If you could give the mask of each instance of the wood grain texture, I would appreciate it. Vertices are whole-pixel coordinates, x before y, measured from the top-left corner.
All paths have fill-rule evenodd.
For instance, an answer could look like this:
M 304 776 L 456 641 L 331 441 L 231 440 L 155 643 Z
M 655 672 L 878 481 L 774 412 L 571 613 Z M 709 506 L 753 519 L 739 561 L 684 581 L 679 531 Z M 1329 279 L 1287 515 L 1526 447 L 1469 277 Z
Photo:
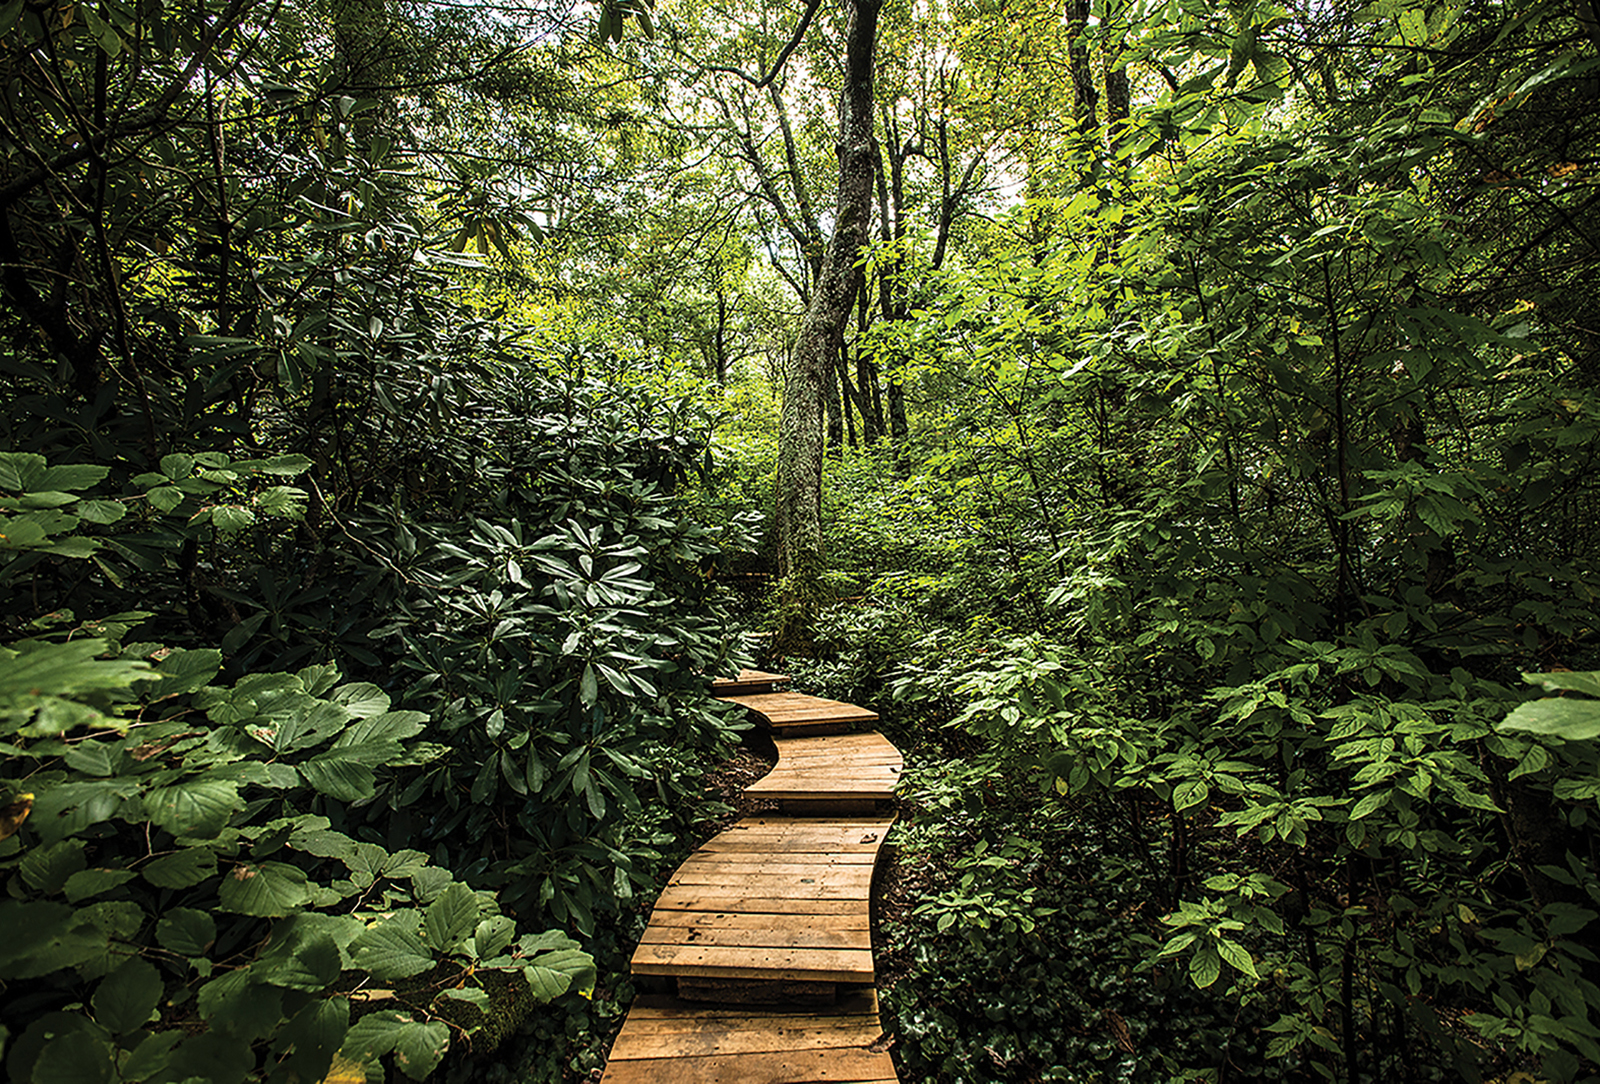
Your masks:
M 899 1084 L 882 1038 L 871 949 L 870 899 L 876 860 L 895 818 L 874 810 L 891 797 L 904 763 L 894 746 L 877 733 L 835 733 L 878 718 L 875 713 L 852 705 L 774 690 L 782 676 L 749 671 L 713 683 L 713 694 L 758 712 L 771 725 L 779 750 L 778 767 L 746 792 L 814 816 L 746 817 L 694 851 L 667 882 L 631 962 L 634 975 L 675 978 L 680 997 L 643 996 L 635 1001 L 614 1046 L 601 1084 Z M 793 737 L 797 732 L 829 732 L 827 737 Z

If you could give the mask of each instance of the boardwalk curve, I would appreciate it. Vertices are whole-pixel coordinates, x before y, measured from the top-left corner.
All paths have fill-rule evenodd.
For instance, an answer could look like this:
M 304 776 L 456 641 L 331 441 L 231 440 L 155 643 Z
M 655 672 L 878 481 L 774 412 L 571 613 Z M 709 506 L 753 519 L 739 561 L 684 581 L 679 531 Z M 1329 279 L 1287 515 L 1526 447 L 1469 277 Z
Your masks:
M 779 802 L 780 815 L 744 818 L 706 843 L 681 865 L 658 900 L 631 964 L 633 975 L 674 986 L 676 996 L 654 994 L 637 997 L 610 1054 L 602 1084 L 885 1084 L 898 1078 L 883 1047 L 871 950 L 870 894 L 877 857 L 893 821 L 892 794 L 903 765 L 899 751 L 878 733 L 845 733 L 878 715 L 853 705 L 781 691 L 783 676 L 747 671 L 713 683 L 713 695 L 746 706 L 771 730 L 780 756 L 774 769 L 745 793 Z

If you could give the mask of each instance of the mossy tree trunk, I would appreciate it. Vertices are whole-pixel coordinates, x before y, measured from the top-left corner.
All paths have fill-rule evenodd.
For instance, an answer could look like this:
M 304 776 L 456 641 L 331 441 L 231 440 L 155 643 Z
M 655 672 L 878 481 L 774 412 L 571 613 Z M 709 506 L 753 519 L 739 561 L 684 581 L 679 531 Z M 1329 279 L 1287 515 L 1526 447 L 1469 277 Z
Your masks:
M 874 178 L 873 80 L 876 31 L 881 0 L 850 0 L 851 19 L 846 48 L 846 82 L 841 94 L 838 154 L 840 169 L 834 229 L 786 373 L 780 425 L 775 504 L 779 567 L 779 623 L 775 644 L 780 652 L 805 648 L 822 598 L 821 500 L 824 445 L 824 404 L 828 372 L 860 285 L 860 271 L 854 266 L 861 248 L 869 242 Z

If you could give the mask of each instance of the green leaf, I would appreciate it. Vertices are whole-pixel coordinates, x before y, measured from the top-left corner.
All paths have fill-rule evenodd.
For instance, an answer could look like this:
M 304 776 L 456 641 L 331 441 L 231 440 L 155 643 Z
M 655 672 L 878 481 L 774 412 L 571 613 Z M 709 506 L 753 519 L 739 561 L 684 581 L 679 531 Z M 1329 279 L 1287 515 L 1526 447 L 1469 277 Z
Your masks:
M 597 676 L 593 664 L 586 664 L 580 683 L 580 700 L 585 707 L 592 707 L 598 698 Z
M 115 524 L 127 515 L 127 507 L 122 502 L 111 500 L 82 500 L 72 512 L 86 522 L 102 525 Z
M 157 664 L 156 673 L 159 680 L 153 687 L 154 696 L 165 697 L 197 691 L 211 681 L 221 667 L 223 657 L 222 652 L 214 649 L 174 650 Z
M 368 971 L 376 978 L 387 981 L 411 977 L 432 968 L 436 962 L 433 953 L 421 939 L 410 923 L 400 917 L 381 921 L 353 941 L 350 948 L 354 966 Z
M 111 890 L 133 879 L 136 875 L 133 871 L 99 868 L 91 868 L 72 874 L 62 888 L 70 903 L 76 903 Z
M 251 527 L 257 522 L 255 514 L 251 509 L 242 506 L 229 504 L 218 504 L 211 508 L 211 521 L 218 530 L 224 533 L 231 533 Z
M 175 481 L 186 479 L 192 475 L 194 467 L 194 457 L 182 453 L 166 455 L 162 458 L 159 465 L 161 472 L 168 478 Z
M 152 822 L 180 837 L 213 838 L 219 834 L 233 814 L 245 806 L 235 782 L 219 780 L 192 779 L 178 784 L 153 790 L 146 794 L 144 801 L 146 812 Z
M 1391 795 L 1388 790 L 1379 790 L 1369 792 L 1360 798 L 1351 812 L 1350 817 L 1352 821 L 1362 819 L 1378 809 L 1388 804 Z
M 140 871 L 146 880 L 158 887 L 175 889 L 189 887 L 215 875 L 217 870 L 216 853 L 208 848 L 196 846 L 185 848 L 174 853 L 160 857 L 143 866 Z
M 421 1079 L 437 1065 L 448 1044 L 448 1027 L 441 1021 L 424 1024 L 418 1023 L 408 1014 L 391 1011 L 380 1011 L 364 1015 L 350 1028 L 341 1051 L 344 1056 L 359 1062 L 371 1061 L 393 1050 L 397 1067 L 414 1079 Z
M 345 684 L 337 688 L 329 698 L 333 702 L 342 705 L 350 715 L 359 718 L 368 718 L 388 712 L 390 705 L 390 697 L 377 686 L 364 682 Z
M 103 481 L 110 472 L 110 467 L 90 464 L 72 464 L 51 467 L 34 477 L 28 488 L 42 490 L 66 490 L 75 492 L 93 487 Z
M 199 990 L 197 1004 L 201 1017 L 215 1027 L 247 1041 L 265 1037 L 277 1029 L 282 1017 L 282 992 L 279 988 L 255 984 L 249 967 L 228 972 L 206 983 Z
M 68 766 L 80 772 L 102 778 L 113 775 L 121 757 L 121 749 L 119 745 L 108 742 L 88 741 L 75 743 L 62 758 Z
M 1173 800 L 1175 810 L 1179 812 L 1202 803 L 1209 797 L 1209 787 L 1206 782 L 1198 780 L 1192 780 L 1181 784 L 1174 789 Z
M 141 958 L 133 957 L 100 982 L 91 1001 L 96 1021 L 116 1035 L 123 1035 L 141 1028 L 150 1020 L 164 990 L 162 979 L 154 966 Z
M 151 506 L 164 513 L 170 513 L 177 509 L 183 502 L 186 494 L 174 486 L 159 486 L 148 491 L 146 497 Z
M 1548 698 L 1521 704 L 1496 726 L 1498 730 L 1527 732 L 1574 741 L 1588 741 L 1600 736 L 1600 701 L 1559 698 Z
M 70 839 L 33 848 L 25 855 L 19 865 L 23 881 L 31 888 L 48 895 L 61 891 L 69 878 L 88 866 L 83 851 L 86 843 L 78 839 Z
M 144 1081 L 168 1066 L 172 1049 L 185 1034 L 177 1029 L 146 1035 L 134 1048 L 119 1070 L 122 1080 L 134 1082 Z
M 292 1049 L 292 1054 L 278 1067 L 286 1079 L 310 1082 L 323 1080 L 327 1076 L 334 1056 L 344 1042 L 350 1029 L 350 1003 L 345 997 L 316 999 L 296 1013 L 281 1030 L 274 1043 L 274 1049 L 280 1053 Z
M 369 798 L 374 794 L 376 777 L 373 769 L 356 758 L 331 751 L 297 765 L 307 782 L 318 791 L 340 801 L 355 802 Z
M 1260 980 L 1251 956 L 1249 952 L 1237 943 L 1224 938 L 1218 938 L 1216 947 L 1221 958 L 1233 967 L 1254 979 Z
M 506 915 L 496 915 L 484 919 L 478 923 L 472 939 L 472 951 L 479 960 L 489 959 L 500 954 L 515 938 L 516 924 L 515 920 Z
M 46 460 L 43 456 L 32 453 L 8 453 L 0 453 L 0 490 L 15 492 L 21 492 L 34 487 L 46 472 Z
M 33 1066 L 32 1081 L 36 1084 L 107 1084 L 114 1079 L 115 1060 L 112 1045 L 100 1035 L 85 1031 L 76 1031 L 54 1037 L 45 1044 Z
M 1523 673 L 1522 677 L 1527 683 L 1540 685 L 1550 691 L 1560 690 L 1580 692 L 1600 698 L 1600 672 L 1581 672 L 1559 671 L 1540 673 Z
M 207 912 L 181 907 L 166 910 L 157 924 L 156 931 L 157 942 L 164 948 L 185 957 L 197 957 L 205 955 L 216 938 L 215 920 Z
M 240 1084 L 255 1066 L 256 1058 L 247 1037 L 215 1030 L 187 1037 L 170 1057 L 166 1078 L 191 1084 Z M 281 1017 L 281 1011 L 271 1001 L 263 1001 L 260 1006 L 263 1013 Z M 269 991 L 274 997 L 278 991 Z
M 593 959 L 586 953 L 576 950 L 560 950 L 542 955 L 523 967 L 523 972 L 534 997 L 541 1001 L 548 1001 L 572 988 L 585 989 L 592 987 L 596 975 Z
M 270 861 L 258 865 L 240 864 L 223 878 L 219 890 L 221 910 L 262 917 L 278 917 L 286 915 L 305 905 L 310 899 L 306 874 L 294 866 Z
M 7 932 L 0 944 L 0 979 L 7 980 L 37 977 L 80 964 L 106 952 L 111 936 L 96 924 L 87 909 L 74 909 L 63 904 L 40 901 L 0 901 L 0 928 Z
M 340 949 L 332 937 L 311 927 L 297 928 L 281 936 L 275 931 L 274 942 L 266 955 L 252 967 L 256 981 L 284 988 L 309 992 L 320 992 L 338 979 L 341 971 Z
M 475 891 L 463 884 L 452 882 L 426 910 L 423 925 L 423 933 L 428 944 L 441 953 L 449 951 L 475 930 L 479 921 L 479 907 Z
M 1191 956 L 1189 970 L 1191 979 L 1197 987 L 1203 989 L 1212 985 L 1221 973 L 1221 961 L 1217 953 L 1208 947 Z
M 485 991 L 477 987 L 468 986 L 464 987 L 447 989 L 442 996 L 457 1000 L 464 1001 L 476 1007 L 481 1011 L 487 1011 L 490 1000 Z
M 449 1046 L 449 1028 L 444 1022 L 438 1020 L 426 1023 L 410 1023 L 401 1028 L 394 1045 L 395 1064 L 403 1072 L 414 1080 L 423 1080 L 438 1064 Z

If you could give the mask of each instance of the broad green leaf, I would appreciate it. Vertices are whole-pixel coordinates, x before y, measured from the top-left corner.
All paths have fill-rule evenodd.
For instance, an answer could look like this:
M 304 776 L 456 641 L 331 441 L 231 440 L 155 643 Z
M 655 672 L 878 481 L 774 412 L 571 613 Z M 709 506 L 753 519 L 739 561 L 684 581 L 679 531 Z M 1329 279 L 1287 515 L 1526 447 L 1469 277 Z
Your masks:
M 149 1079 L 168 1065 L 172 1048 L 183 1038 L 184 1032 L 177 1030 L 169 1030 L 146 1035 L 134 1048 L 120 1069 L 120 1076 L 124 1081 L 139 1082 Z
M 592 987 L 596 974 L 593 959 L 586 953 L 576 950 L 559 950 L 540 955 L 523 967 L 523 972 L 534 997 L 541 1001 L 548 1001 L 572 988 L 583 990 Z
M 268 953 L 252 967 L 256 981 L 289 989 L 311 992 L 320 992 L 337 980 L 341 970 L 340 950 L 332 937 L 308 927 L 303 930 L 297 927 L 293 932 L 275 936 L 275 940 Z
M 1387 790 L 1377 790 L 1368 792 L 1360 798 L 1351 812 L 1350 817 L 1352 821 L 1360 820 L 1389 803 L 1391 793 Z
M 286 915 L 305 905 L 310 900 L 306 874 L 294 866 L 270 861 L 255 865 L 241 863 L 224 875 L 219 891 L 221 910 L 262 917 L 277 917 Z
M 126 516 L 128 510 L 126 505 L 119 501 L 109 500 L 82 500 L 73 511 L 84 521 L 100 525 L 109 525 L 118 522 Z
M 492 958 L 498 955 L 511 944 L 516 935 L 516 921 L 509 916 L 495 915 L 484 919 L 478 923 L 472 939 L 472 948 L 475 956 L 481 960 Z
M 1580 692 L 1600 698 L 1600 672 L 1588 672 L 1558 671 L 1556 672 L 1522 673 L 1524 681 L 1542 686 L 1551 691 L 1559 690 Z
M 1206 782 L 1199 780 L 1191 780 L 1180 784 L 1174 789 L 1173 796 L 1174 809 L 1179 812 L 1201 804 L 1209 797 L 1209 787 Z
M 155 683 L 151 691 L 156 697 L 166 697 L 196 691 L 204 686 L 217 674 L 222 662 L 222 653 L 214 649 L 198 649 L 194 650 L 175 650 L 157 663 L 156 674 L 160 680 Z
M 317 998 L 296 1013 L 284 1026 L 275 1039 L 274 1048 L 276 1052 L 293 1051 L 279 1068 L 287 1078 L 310 1082 L 322 1080 L 327 1076 L 334 1057 L 344 1042 L 350 1027 L 350 1003 L 345 997 Z
M 192 779 L 175 785 L 159 788 L 148 793 L 144 800 L 146 812 L 152 822 L 180 837 L 212 838 L 218 835 L 234 813 L 243 808 L 244 804 L 236 783 L 218 780 Z
M 165 1078 L 190 1084 L 240 1084 L 255 1066 L 256 1058 L 246 1035 L 214 1030 L 188 1036 L 170 1056 Z M 281 1012 L 273 1003 L 265 1001 L 259 1006 L 263 1019 L 268 1015 L 281 1016 Z M 275 997 L 278 991 L 270 991 Z
M 356 759 L 330 751 L 296 766 L 310 785 L 320 792 L 340 801 L 355 802 L 370 798 L 375 790 L 375 774 L 372 768 Z
M 376 685 L 365 682 L 345 684 L 335 689 L 329 699 L 345 708 L 350 715 L 359 718 L 370 718 L 388 712 L 391 698 Z
M 195 463 L 194 458 L 186 454 L 174 453 L 163 457 L 160 462 L 160 470 L 168 478 L 175 481 L 186 479 L 192 475 Z
M 423 932 L 427 943 L 437 951 L 447 952 L 474 931 L 479 921 L 479 908 L 476 893 L 464 884 L 452 882 L 426 910 L 423 923 Z
M 162 979 L 154 966 L 141 958 L 133 957 L 104 979 L 97 988 L 91 1002 L 96 1021 L 114 1034 L 123 1035 L 141 1028 L 151 1019 L 164 989 Z
M 159 887 L 175 889 L 189 887 L 215 875 L 217 870 L 217 860 L 215 852 L 204 846 L 191 846 L 158 858 L 141 867 L 139 871 L 150 883 Z
M 445 990 L 442 996 L 469 1003 L 483 1011 L 487 1010 L 490 1000 L 485 991 L 477 987 L 467 986 L 468 987 L 453 988 Z
M 1532 733 L 1572 741 L 1588 741 L 1600 736 L 1600 701 L 1559 698 L 1548 698 L 1521 704 L 1497 725 L 1497 729 Z
M 102 778 L 112 776 L 121 758 L 121 748 L 119 744 L 97 741 L 85 741 L 75 743 L 62 758 L 68 766 L 80 772 Z
M 1212 985 L 1221 973 L 1221 961 L 1219 955 L 1207 947 L 1191 957 L 1189 971 L 1191 979 L 1197 987 L 1203 989 Z
M 349 947 L 355 967 L 364 969 L 380 980 L 389 981 L 414 976 L 432 968 L 436 962 L 433 952 L 422 940 L 409 922 L 397 918 L 381 921 L 353 941 Z
M 103 1036 L 87 1031 L 75 1031 L 52 1038 L 45 1044 L 33 1066 L 32 1081 L 36 1084 L 107 1084 L 114 1079 L 115 1066 L 113 1046 Z
M 98 868 L 90 868 L 75 873 L 68 879 L 63 887 L 63 891 L 70 903 L 77 903 L 111 890 L 133 879 L 136 875 L 133 871 Z
M 427 1023 L 411 1022 L 401 1028 L 396 1038 L 393 1051 L 395 1066 L 412 1079 L 420 1081 L 438 1065 L 449 1045 L 449 1027 L 442 1021 L 435 1020 Z
M 107 950 L 111 936 L 96 923 L 86 909 L 74 909 L 63 904 L 39 901 L 0 901 L 0 928 L 6 931 L 6 938 L 0 941 L 0 980 L 31 978 L 82 964 Z
M 441 1021 L 424 1024 L 416 1022 L 409 1014 L 385 1010 L 364 1015 L 350 1027 L 340 1054 L 358 1062 L 368 1062 L 394 1050 L 396 1066 L 414 1079 L 421 1079 L 436 1066 L 448 1045 L 448 1027 Z
M 197 957 L 205 955 L 217 936 L 215 922 L 210 914 L 198 910 L 180 907 L 166 910 L 157 924 L 156 931 L 157 942 L 165 948 L 184 957 Z
M 110 472 L 110 467 L 88 464 L 71 464 L 50 467 L 33 477 L 29 489 L 82 491 L 101 483 Z
M 24 856 L 20 865 L 21 878 L 30 887 L 45 894 L 53 894 L 62 890 L 69 877 L 88 867 L 84 853 L 85 841 L 78 839 L 69 839 L 34 847 Z
M 1218 938 L 1216 947 L 1221 958 L 1233 967 L 1254 979 L 1259 980 L 1260 977 L 1256 970 L 1250 953 L 1240 945 L 1226 938 Z
M 228 972 L 204 984 L 199 990 L 197 1004 L 201 1017 L 216 1028 L 246 1040 L 262 1039 L 275 1031 L 282 1017 L 282 991 L 275 987 L 255 984 L 250 968 L 246 967 Z
M 398 742 L 411 738 L 425 729 L 429 719 L 425 713 L 414 711 L 387 711 L 369 717 L 359 718 L 348 727 L 334 742 L 333 749 L 379 742 Z

